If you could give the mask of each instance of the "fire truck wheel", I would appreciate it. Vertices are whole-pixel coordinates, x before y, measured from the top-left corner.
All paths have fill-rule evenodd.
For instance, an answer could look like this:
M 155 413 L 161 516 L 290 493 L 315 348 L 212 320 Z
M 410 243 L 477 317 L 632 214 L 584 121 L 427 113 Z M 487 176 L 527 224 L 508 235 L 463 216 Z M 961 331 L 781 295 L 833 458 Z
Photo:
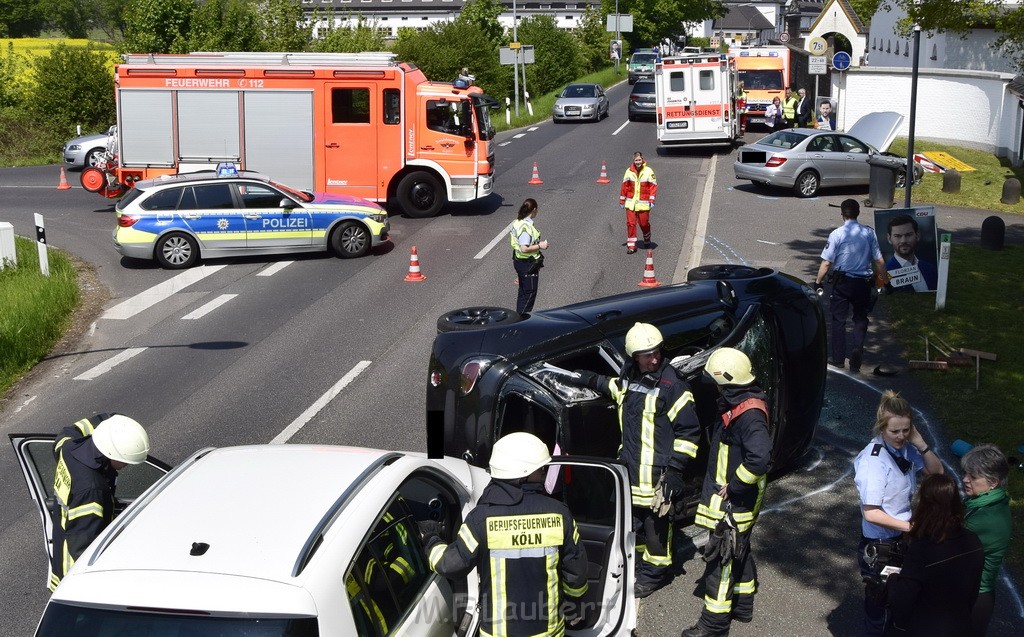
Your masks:
M 812 170 L 806 170 L 797 177 L 794 188 L 795 192 L 797 196 L 806 198 L 815 196 L 819 189 L 820 183 L 819 176 Z
M 515 323 L 523 319 L 518 312 L 507 308 L 484 306 L 477 306 L 451 311 L 438 318 L 437 329 L 439 333 L 479 329 L 501 324 Z
M 171 233 L 161 237 L 157 242 L 155 248 L 155 258 L 162 267 L 168 269 L 184 269 L 192 266 L 198 261 L 199 255 L 198 245 L 194 238 L 182 233 Z
M 106 184 L 106 177 L 102 170 L 93 166 L 89 166 L 83 170 L 80 176 L 80 181 L 83 188 L 87 191 L 92 193 L 96 193 L 103 189 Z
M 335 254 L 341 258 L 354 258 L 364 256 L 371 248 L 371 236 L 367 228 L 358 222 L 350 221 L 339 225 L 331 234 L 331 246 Z
M 400 206 L 406 215 L 413 218 L 423 218 L 432 217 L 438 214 L 444 205 L 446 196 L 443 184 L 433 174 L 423 171 L 416 171 L 408 174 L 398 183 L 397 195 Z

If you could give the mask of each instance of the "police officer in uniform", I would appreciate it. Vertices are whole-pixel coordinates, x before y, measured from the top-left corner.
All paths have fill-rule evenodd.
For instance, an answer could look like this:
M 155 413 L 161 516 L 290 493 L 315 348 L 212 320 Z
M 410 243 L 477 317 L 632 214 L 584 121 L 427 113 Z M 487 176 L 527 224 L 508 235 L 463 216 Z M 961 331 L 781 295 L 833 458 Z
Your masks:
M 651 241 L 650 213 L 653 207 L 657 190 L 657 183 L 654 171 L 644 160 L 642 153 L 638 151 L 633 154 L 633 162 L 625 171 L 620 191 L 620 205 L 626 210 L 627 242 L 627 254 L 634 254 L 637 250 L 637 224 L 643 234 L 644 247 L 649 249 Z
M 868 326 L 868 316 L 873 278 L 872 263 L 879 278 L 887 280 L 888 276 L 874 229 L 857 222 L 860 211 L 858 201 L 846 198 L 841 205 L 841 211 L 844 224 L 832 232 L 821 255 L 822 261 L 815 279 L 815 287 L 819 294 L 823 294 L 823 282 L 831 267 L 833 280 L 831 293 L 829 299 L 831 323 L 829 364 L 840 368 L 844 366 L 846 358 L 846 319 L 852 308 L 853 324 L 849 362 L 851 372 L 859 372 L 862 360 L 863 347 Z
M 627 467 L 630 475 L 633 510 L 633 527 L 638 536 L 637 547 L 642 553 L 638 568 L 634 596 L 642 599 L 670 581 L 672 560 L 672 516 L 681 505 L 684 486 L 683 471 L 696 454 L 700 428 L 690 387 L 667 361 L 662 350 L 663 336 L 655 326 L 637 322 L 627 333 L 625 347 L 629 360 L 618 379 L 577 370 L 580 383 L 617 402 L 622 436 L 620 459 Z M 656 491 L 660 492 L 657 500 L 672 502 L 671 511 L 655 511 Z
M 54 590 L 80 555 L 114 518 L 114 495 L 117 472 L 125 466 L 139 464 L 146 460 L 150 447 L 149 438 L 144 428 L 136 421 L 124 415 L 105 413 L 78 421 L 60 432 L 53 447 L 56 464 L 54 480 L 55 505 L 51 510 L 53 521 L 51 556 L 50 591 Z
M 470 511 L 453 544 L 445 544 L 437 534 L 436 523 L 420 522 L 430 566 L 435 572 L 450 578 L 462 577 L 476 566 L 480 577 L 481 635 L 528 636 L 562 636 L 565 631 L 565 618 L 560 614 L 561 592 L 576 599 L 586 594 L 588 560 L 575 523 L 567 507 L 543 493 L 544 468 L 552 458 L 540 438 L 525 432 L 516 432 L 503 437 L 494 444 L 490 461 L 491 481 L 485 489 L 476 508 Z
M 708 467 L 694 523 L 712 530 L 712 538 L 705 547 L 704 608 L 697 624 L 682 632 L 682 637 L 714 637 L 728 634 L 732 620 L 751 622 L 757 585 L 756 568 L 748 541 L 763 499 L 771 452 L 766 396 L 756 382 L 749 359 L 743 352 L 724 346 L 713 353 L 705 365 L 705 375 L 713 381 L 719 393 L 718 404 L 720 416 L 712 431 Z
M 547 249 L 548 241 L 540 239 L 541 233 L 532 220 L 538 215 L 538 205 L 535 199 L 527 198 L 520 207 L 510 233 L 510 241 L 513 253 L 513 261 L 518 280 L 517 313 L 526 314 L 533 310 L 539 286 L 539 270 L 543 265 L 543 256 L 541 251 Z

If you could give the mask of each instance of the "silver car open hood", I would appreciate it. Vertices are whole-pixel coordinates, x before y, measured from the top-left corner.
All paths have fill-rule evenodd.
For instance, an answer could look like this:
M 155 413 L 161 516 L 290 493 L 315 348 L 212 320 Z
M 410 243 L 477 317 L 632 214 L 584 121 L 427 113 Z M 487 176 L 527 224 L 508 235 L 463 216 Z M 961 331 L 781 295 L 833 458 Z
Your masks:
M 901 114 L 894 112 L 875 112 L 864 115 L 845 132 L 874 147 L 880 152 L 885 152 L 893 142 L 904 118 Z

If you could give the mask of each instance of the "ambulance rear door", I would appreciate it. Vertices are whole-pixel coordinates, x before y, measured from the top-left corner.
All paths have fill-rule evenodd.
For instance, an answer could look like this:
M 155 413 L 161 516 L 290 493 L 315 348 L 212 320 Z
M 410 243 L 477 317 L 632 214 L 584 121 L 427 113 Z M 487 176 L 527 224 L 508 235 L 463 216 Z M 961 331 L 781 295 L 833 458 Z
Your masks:
M 657 129 L 659 141 L 666 144 L 704 143 L 720 143 L 734 138 L 729 132 L 732 119 L 730 77 L 726 60 L 711 56 L 670 58 L 660 68 L 661 76 L 656 83 L 656 96 L 658 107 L 658 120 Z
M 377 82 L 356 79 L 346 82 L 328 82 L 323 93 L 324 127 L 322 153 L 323 160 L 318 167 L 318 173 L 323 170 L 324 178 L 317 183 L 325 184 L 326 192 L 352 195 L 375 201 L 387 195 L 379 188 L 378 171 L 378 126 L 382 118 L 382 98 Z
M 656 106 L 657 110 L 656 119 L 657 139 L 664 144 L 677 142 L 690 138 L 694 128 L 694 120 L 692 106 L 694 102 L 693 88 L 694 82 L 692 62 L 690 58 L 667 58 L 656 67 L 655 78 Z

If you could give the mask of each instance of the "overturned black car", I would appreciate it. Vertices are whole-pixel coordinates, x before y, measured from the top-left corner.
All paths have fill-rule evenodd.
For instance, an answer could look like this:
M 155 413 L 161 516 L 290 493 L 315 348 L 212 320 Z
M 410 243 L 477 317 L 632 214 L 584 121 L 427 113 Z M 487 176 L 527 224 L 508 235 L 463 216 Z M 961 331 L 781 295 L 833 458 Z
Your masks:
M 783 473 L 805 452 L 812 439 L 822 405 L 826 372 L 825 319 L 817 296 L 809 286 L 794 277 L 770 269 L 731 265 L 710 265 L 690 270 L 688 282 L 615 296 L 533 313 L 524 319 L 513 311 L 499 308 L 467 308 L 440 316 L 429 367 L 427 395 L 427 454 L 457 456 L 486 468 L 494 440 L 512 431 L 529 431 L 565 454 L 615 458 L 621 438 L 615 405 L 591 390 L 564 383 L 565 371 L 584 369 L 607 375 L 617 375 L 625 362 L 625 334 L 637 321 L 654 324 L 663 333 L 665 355 L 691 384 L 705 436 L 696 462 L 690 464 L 687 478 L 690 493 L 698 494 L 707 458 L 707 429 L 716 417 L 716 390 L 702 379 L 703 364 L 717 347 L 728 346 L 743 350 L 751 359 L 758 381 L 769 396 L 773 445 L 771 475 Z

